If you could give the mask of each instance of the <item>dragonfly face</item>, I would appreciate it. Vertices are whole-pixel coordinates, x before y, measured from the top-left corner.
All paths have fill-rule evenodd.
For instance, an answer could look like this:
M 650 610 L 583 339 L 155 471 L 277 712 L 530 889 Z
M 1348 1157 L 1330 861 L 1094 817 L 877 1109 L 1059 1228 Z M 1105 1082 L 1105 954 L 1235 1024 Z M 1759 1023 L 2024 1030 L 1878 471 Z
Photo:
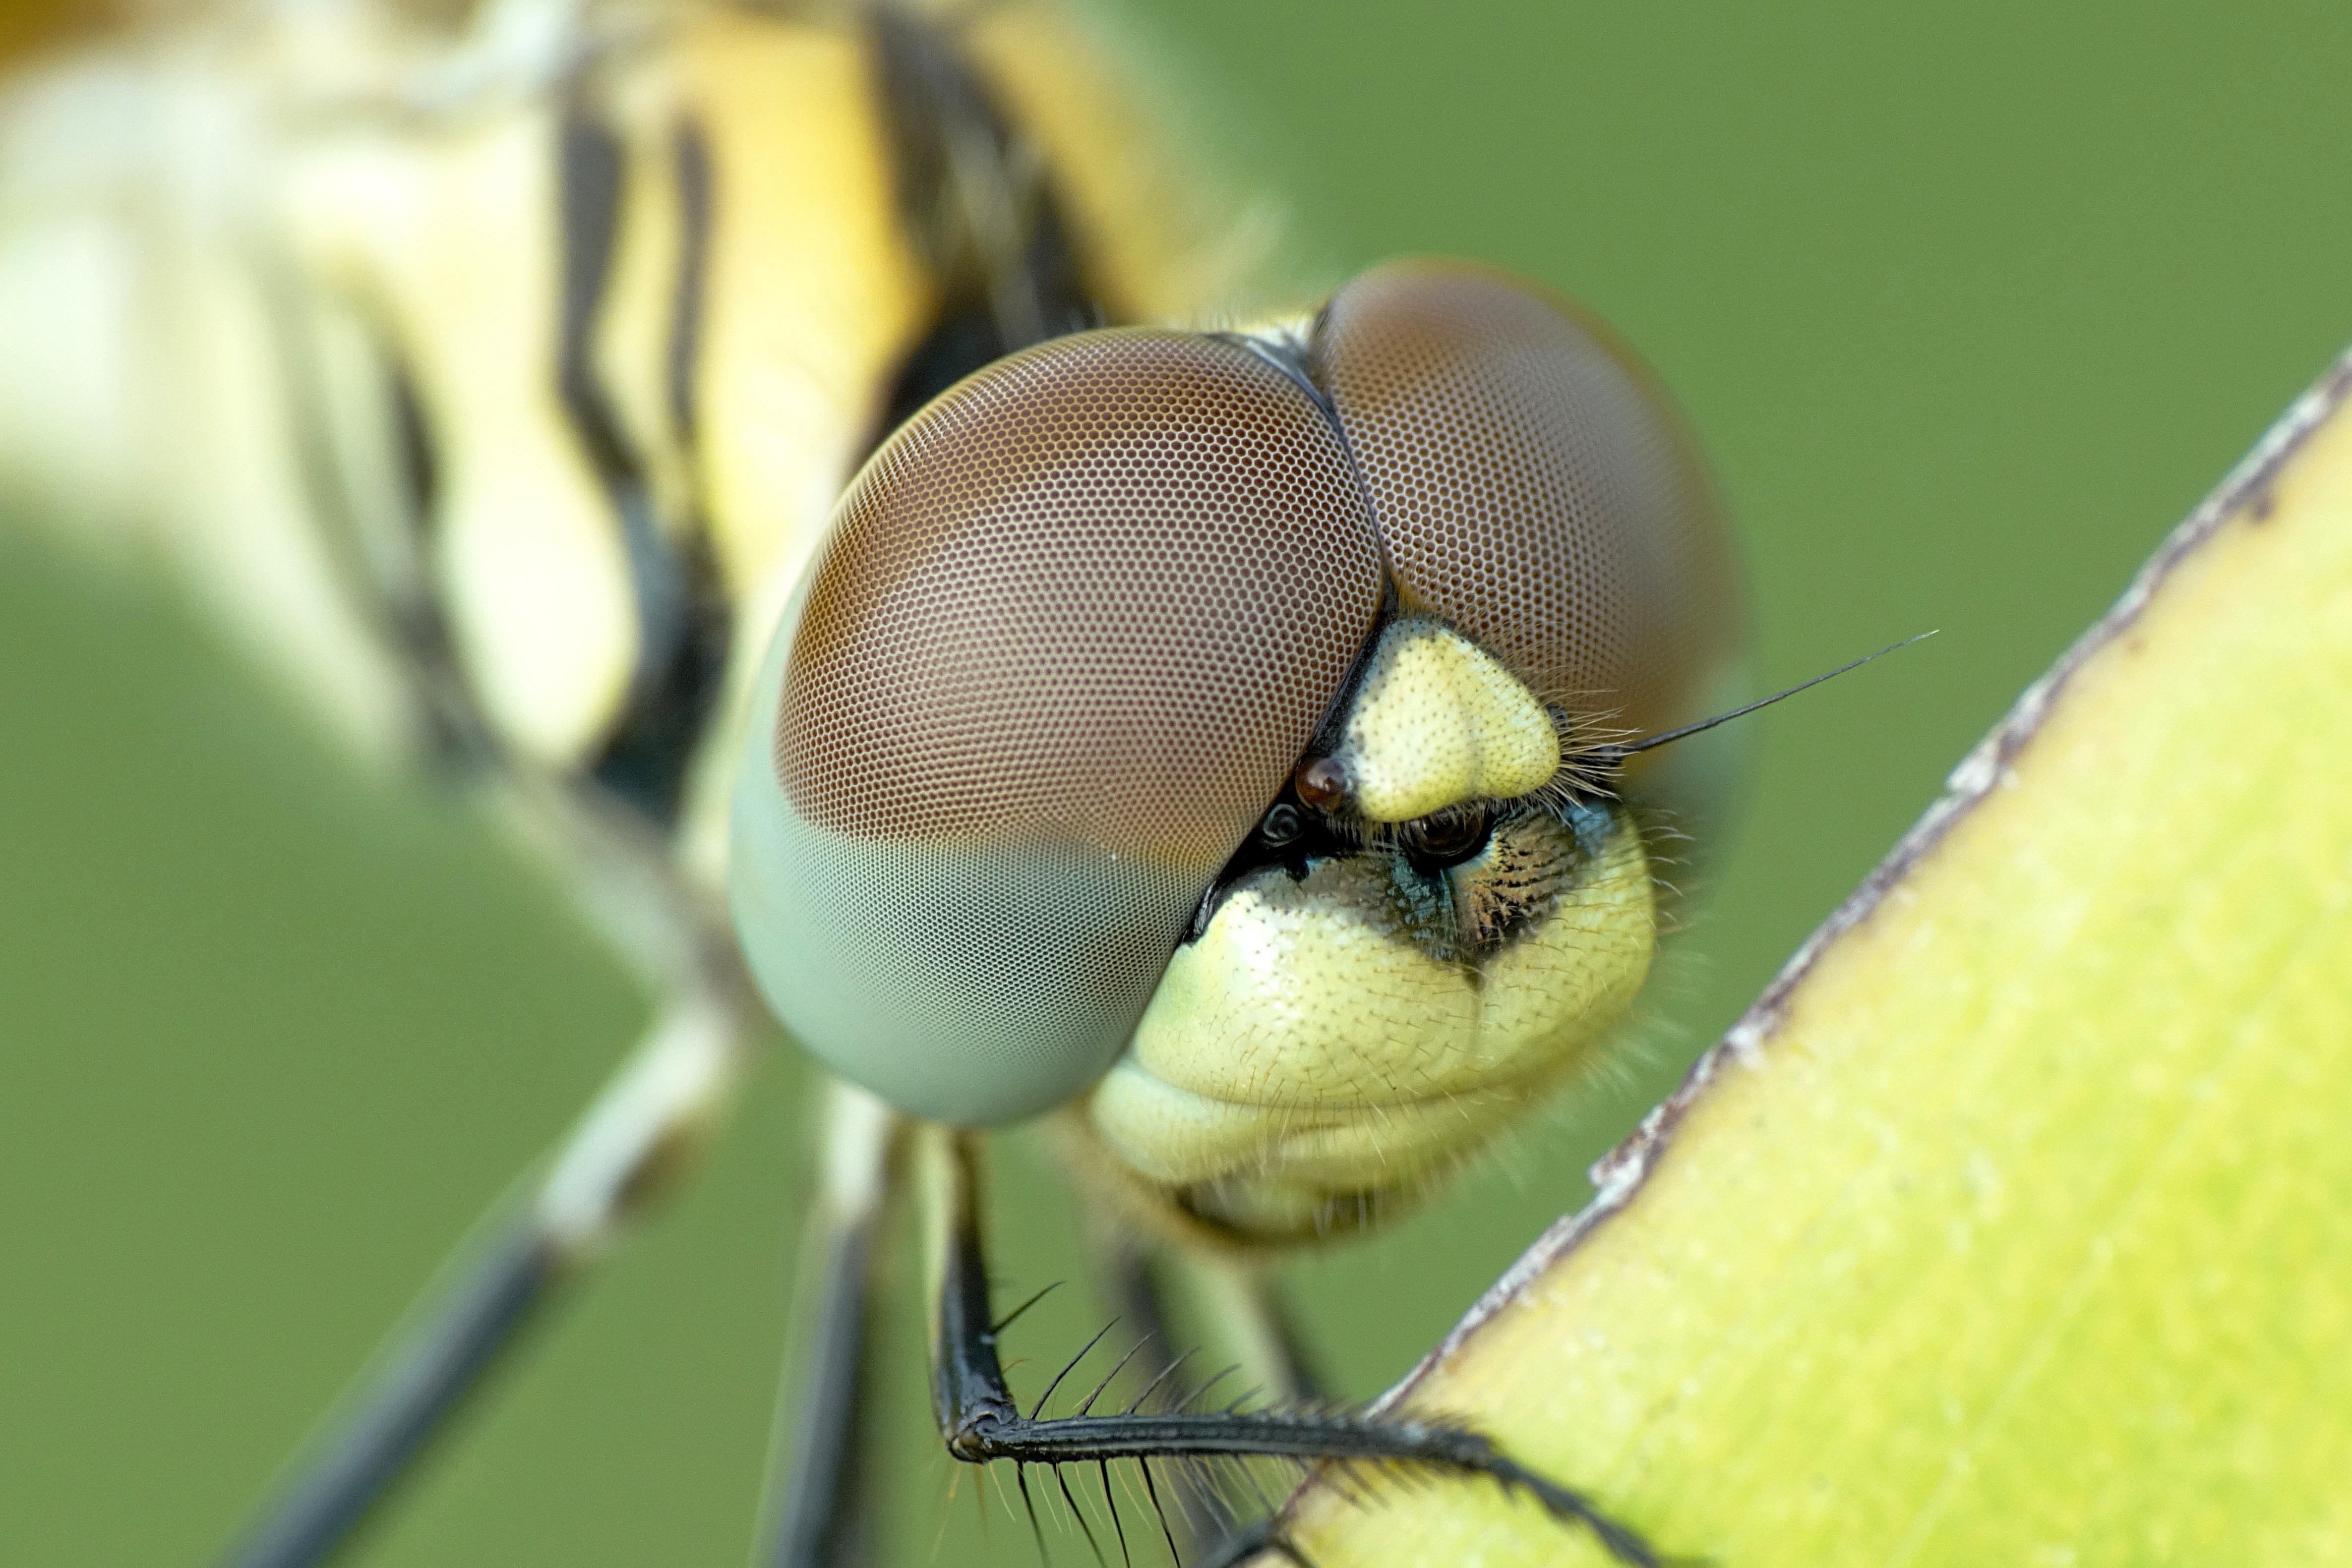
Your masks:
M 947 1447 L 961 1458 L 1059 1467 L 1242 1456 L 1416 1465 L 1496 1480 L 1593 1530 L 1622 1562 L 1656 1561 L 1639 1539 L 1464 1427 L 1328 1411 L 1152 1409 L 1057 1422 L 1011 1399 L 982 1247 L 971 1129 L 1052 1114 L 1093 1195 L 1129 1199 L 1104 1260 L 1126 1309 L 1160 1321 L 1151 1266 L 1244 1273 L 1217 1250 L 1348 1228 L 1417 1190 L 1585 1062 L 1643 982 L 1659 924 L 1653 836 L 1689 808 L 1696 750 L 1632 758 L 1619 745 L 1720 707 L 1740 618 L 1706 481 L 1666 402 L 1606 330 L 1532 287 L 1458 263 L 1393 265 L 1357 277 L 1313 316 L 1249 331 L 1072 330 L 1099 321 L 1201 319 L 1223 289 L 1087 57 L 1026 5 L 605 6 L 501 0 L 464 39 L 372 6 L 262 7 L 278 47 L 165 55 L 116 150 L 117 101 L 68 75 L 0 132 L 0 457 L 77 517 L 119 511 L 375 758 L 484 780 L 660 998 L 644 1041 L 324 1445 L 292 1474 L 234 1561 L 285 1568 L 328 1555 L 506 1338 L 698 1144 L 761 1032 L 712 910 L 722 865 L 740 948 L 775 1014 L 840 1076 L 881 1098 L 838 1093 L 812 1231 L 830 1288 L 771 1543 L 775 1563 L 829 1563 L 853 1513 L 864 1291 L 908 1166 L 919 1165 L 940 1270 L 934 1393 Z
M 1314 319 L 1249 336 L 1101 331 L 1052 341 L 971 378 L 909 422 L 859 476 L 775 639 L 754 706 L 767 726 L 739 776 L 731 890 L 743 949 L 778 1016 L 834 1069 L 918 1117 L 984 1127 L 1072 1103 L 1078 1144 L 1164 1218 L 1235 1239 L 1276 1241 L 1346 1225 L 1426 1179 L 1581 1063 L 1642 986 L 1658 925 L 1634 780 L 1595 764 L 1597 746 L 1680 723 L 1713 695 L 1736 642 L 1737 607 L 1706 484 L 1671 413 L 1622 348 L 1570 308 L 1508 277 L 1453 263 L 1411 263 L 1360 277 Z

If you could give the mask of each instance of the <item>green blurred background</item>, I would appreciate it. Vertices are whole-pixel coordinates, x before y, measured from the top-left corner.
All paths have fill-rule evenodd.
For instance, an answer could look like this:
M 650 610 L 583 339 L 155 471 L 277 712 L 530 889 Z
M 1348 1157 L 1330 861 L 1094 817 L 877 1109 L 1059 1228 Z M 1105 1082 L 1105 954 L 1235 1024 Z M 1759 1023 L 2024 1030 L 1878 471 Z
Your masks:
M 1631 1125 L 1933 797 L 1946 770 L 2121 586 L 2160 538 L 2352 335 L 2352 211 L 2331 182 L 2352 139 L 2352 14 L 2338 6 L 1431 5 L 1156 0 L 1139 23 L 1336 265 L 1439 249 L 1517 267 L 1589 300 L 1645 351 L 1690 410 L 1743 527 L 1754 570 L 1761 678 L 1781 684 L 1929 626 L 1942 636 L 1761 718 L 1754 809 L 1717 873 L 1643 1069 L 1384 1239 L 1297 1265 L 1290 1280 L 1329 1367 L 1360 1396 L 1392 1380 L 1545 1224 L 1584 1199 L 1584 1166 Z M 193 1564 L 214 1548 L 492 1195 L 557 1134 L 632 1037 L 641 1005 L 592 943 L 478 821 L 351 777 L 152 589 L 96 580 L 6 542 L 0 586 L 0 1558 L 30 1564 Z M 741 1563 L 764 1458 L 803 1176 L 803 1070 L 779 1057 L 762 1072 L 704 1179 L 575 1298 L 360 1555 L 368 1563 Z M 1025 1528 L 1001 1512 L 986 1527 L 928 1437 L 912 1317 L 894 1351 L 892 1561 L 1033 1563 Z M 1006 1293 L 1076 1273 L 1066 1199 L 1018 1145 L 1006 1152 L 1000 1245 Z M 1010 1352 L 1053 1362 L 1102 1321 L 1079 1288 L 1023 1322 Z

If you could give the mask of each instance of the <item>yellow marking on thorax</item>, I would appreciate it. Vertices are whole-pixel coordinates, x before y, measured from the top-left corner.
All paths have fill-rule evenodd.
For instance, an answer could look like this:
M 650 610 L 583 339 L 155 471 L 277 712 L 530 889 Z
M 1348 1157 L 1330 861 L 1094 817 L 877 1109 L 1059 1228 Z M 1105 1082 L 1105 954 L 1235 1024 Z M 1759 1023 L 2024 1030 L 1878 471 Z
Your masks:
M 932 286 L 898 223 L 889 155 L 867 42 L 858 32 L 717 14 L 685 34 L 677 56 L 687 99 L 709 139 L 714 206 L 707 314 L 698 379 L 705 491 L 721 570 L 761 636 L 822 529 L 873 428 L 896 368 L 922 332 L 933 308 Z
M 549 290 L 560 267 L 552 108 L 538 104 L 476 127 L 406 139 L 373 133 L 322 143 L 296 166 L 285 205 L 290 229 L 316 271 L 383 320 L 418 391 L 440 467 L 431 566 L 459 651 L 491 724 L 525 755 L 551 768 L 574 765 L 593 748 L 621 706 L 639 638 L 629 568 L 607 500 L 559 402 L 557 322 Z
M 1370 821 L 1402 823 L 1463 801 L 1525 796 L 1551 779 L 1559 766 L 1559 737 L 1550 718 L 1528 688 L 1488 654 L 1449 629 L 1429 622 L 1405 621 L 1384 632 L 1347 726 L 1338 759 L 1347 770 L 1355 807 Z
M 1169 154 L 1195 138 L 1156 122 L 1159 109 L 1126 61 L 1108 57 L 1100 40 L 1057 5 L 1002 5 L 965 7 L 961 39 L 1013 120 L 1037 144 L 1055 172 L 1055 194 L 1084 267 L 1087 286 L 1112 320 L 1190 325 L 1219 320 L 1260 305 L 1267 286 L 1286 298 L 1288 280 L 1264 276 L 1276 256 L 1283 215 L 1265 198 L 1220 187 L 1199 168 Z
M 706 886 L 722 886 L 734 758 L 749 728 L 751 691 L 772 630 L 876 426 L 898 369 L 936 310 L 935 287 L 902 226 L 869 40 L 849 25 L 714 12 L 683 30 L 671 56 L 677 100 L 692 115 L 708 146 L 712 186 L 709 268 L 694 381 L 699 491 L 721 577 L 736 608 L 736 644 L 720 704 L 688 784 L 678 846 L 681 860 Z

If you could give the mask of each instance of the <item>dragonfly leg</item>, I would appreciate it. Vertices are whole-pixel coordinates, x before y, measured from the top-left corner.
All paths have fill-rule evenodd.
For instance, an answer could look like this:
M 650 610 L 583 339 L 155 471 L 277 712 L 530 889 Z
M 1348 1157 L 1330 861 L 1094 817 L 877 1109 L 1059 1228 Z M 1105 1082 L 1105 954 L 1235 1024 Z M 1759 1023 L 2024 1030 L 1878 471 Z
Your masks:
M 1113 1460 L 1149 1460 L 1204 1461 L 1268 1458 L 1297 1462 L 1415 1467 L 1486 1479 L 1531 1498 L 1563 1522 L 1588 1529 L 1614 1559 L 1631 1568 L 1659 1568 L 1662 1559 L 1636 1532 L 1606 1516 L 1586 1497 L 1517 1464 L 1483 1436 L 1458 1424 L 1408 1416 L 1374 1416 L 1326 1406 L 1128 1411 L 1042 1418 L 1042 1405 L 1024 1415 L 1012 1396 L 1002 1368 L 990 1301 L 978 1207 L 976 1153 L 971 1134 L 923 1128 L 925 1194 L 935 1270 L 934 1402 L 943 1437 L 952 1456 L 973 1464 L 1010 1458 L 1018 1466 L 1106 1465 Z M 1243 1545 L 1285 1550 L 1276 1531 L 1242 1537 Z
M 779 1409 L 775 1462 L 762 1507 L 761 1568 L 848 1568 L 876 1555 L 866 1533 L 872 1517 L 864 1494 L 862 1421 L 876 1256 L 892 1207 L 904 1120 L 872 1096 L 837 1082 L 830 1087 L 819 1201 L 808 1222 L 803 1252 L 804 1306 L 796 1318 L 807 1327 Z
M 1312 1373 L 1313 1362 L 1265 1268 L 1256 1260 L 1154 1244 L 1114 1209 L 1105 1209 L 1098 1223 L 1093 1249 L 1105 1299 L 1114 1305 L 1122 1336 L 1138 1343 L 1131 1360 L 1130 1385 L 1149 1385 L 1192 1345 L 1174 1328 L 1171 1300 L 1190 1303 L 1197 1328 L 1221 1362 L 1229 1357 L 1238 1365 L 1237 1383 L 1258 1389 L 1268 1403 L 1295 1406 L 1329 1399 L 1329 1388 Z M 1191 1486 L 1181 1469 L 1173 1478 L 1173 1529 L 1188 1560 L 1232 1543 L 1241 1525 L 1214 1488 Z
M 566 1281 L 607 1241 L 619 1223 L 704 1133 L 732 1084 L 744 1032 L 738 1009 L 714 993 L 693 992 L 673 1000 L 524 1195 L 495 1213 L 446 1285 L 402 1330 L 264 1505 L 245 1536 L 222 1560 L 226 1568 L 303 1568 L 328 1561 L 375 1507 Z
M 1171 1297 L 1192 1300 L 1214 1333 L 1234 1340 L 1251 1377 L 1281 1377 L 1280 1366 L 1261 1371 L 1251 1353 L 1258 1339 L 1252 1323 L 1227 1324 L 1225 1304 L 1193 1274 L 1188 1255 L 1162 1249 L 1120 1223 L 1123 1215 L 1098 1213 L 1094 1247 L 1096 1266 L 1103 1298 L 1114 1307 L 1119 1330 L 1136 1347 L 1128 1363 L 1129 1389 L 1147 1396 L 1173 1375 L 1190 1345 L 1179 1341 Z M 1169 1477 L 1169 1494 L 1152 1493 L 1162 1505 L 1162 1521 L 1181 1561 L 1191 1561 L 1234 1536 L 1239 1521 L 1214 1488 L 1191 1484 L 1194 1479 L 1180 1471 Z

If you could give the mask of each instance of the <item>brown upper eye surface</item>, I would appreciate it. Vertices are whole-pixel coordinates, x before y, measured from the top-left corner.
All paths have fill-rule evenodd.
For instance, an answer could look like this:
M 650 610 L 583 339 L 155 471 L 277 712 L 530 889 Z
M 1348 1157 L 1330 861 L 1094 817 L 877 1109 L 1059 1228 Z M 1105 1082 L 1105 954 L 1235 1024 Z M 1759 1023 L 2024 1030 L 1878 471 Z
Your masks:
M 1688 437 L 1661 392 L 1611 333 L 1571 305 L 1517 281 L 1458 263 L 1407 262 L 1361 274 L 1336 295 L 1316 330 L 1310 369 L 1335 405 L 1367 483 L 1403 607 L 1442 616 L 1490 650 L 1544 699 L 1644 734 L 1696 717 L 1710 684 L 1737 655 L 1743 630 L 1733 559 L 1707 478 Z
M 1054 841 L 1196 867 L 1204 880 L 1254 826 L 1313 734 L 1370 630 L 1381 591 L 1371 518 L 1335 433 L 1304 392 L 1245 350 L 1202 336 L 1130 329 L 1061 339 L 990 367 L 911 422 L 856 482 L 811 580 L 773 728 L 777 776 L 793 808 L 814 826 L 864 838 L 979 847 Z

